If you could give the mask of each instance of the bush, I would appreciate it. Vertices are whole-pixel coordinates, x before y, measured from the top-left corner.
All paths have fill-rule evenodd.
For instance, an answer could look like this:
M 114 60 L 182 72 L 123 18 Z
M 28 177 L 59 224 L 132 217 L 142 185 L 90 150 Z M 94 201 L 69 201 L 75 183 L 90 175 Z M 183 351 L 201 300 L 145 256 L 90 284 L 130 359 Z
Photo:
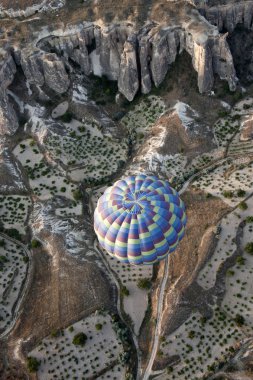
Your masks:
M 218 117 L 222 117 L 221 118 L 225 117 L 229 115 L 229 112 L 225 110 L 222 110 L 218 112 Z
M 97 323 L 95 326 L 96 330 L 98 331 L 102 330 L 103 325 L 101 323 Z
M 70 112 L 66 112 L 65 114 L 61 116 L 61 119 L 63 122 L 70 123 L 73 117 L 73 114 Z
M 237 196 L 240 197 L 244 197 L 246 195 L 246 191 L 241 189 L 240 188 L 237 192 Z
M 172 366 L 168 366 L 167 369 L 167 374 L 169 374 L 173 372 L 173 367 Z
M 50 336 L 51 334 L 51 337 L 55 338 L 59 336 L 60 334 L 60 330 L 52 330 Z
M 238 206 L 241 210 L 246 210 L 248 207 L 246 202 L 240 202 Z
M 227 274 L 228 276 L 232 276 L 236 273 L 232 270 L 227 270 Z
M 128 288 L 127 290 L 126 286 L 122 286 L 121 291 L 121 295 L 124 296 L 129 296 L 129 293 L 130 295 Z
M 232 198 L 233 196 L 233 192 L 230 190 L 227 190 L 223 191 L 223 196 L 226 198 Z
M 236 314 L 235 319 L 234 319 L 236 324 L 240 327 L 244 325 L 245 321 L 244 317 L 242 315 Z
M 86 333 L 85 335 L 82 331 L 81 333 L 76 334 L 73 339 L 72 343 L 75 345 L 77 345 L 84 346 L 86 342 L 87 338 Z
M 73 198 L 77 201 L 81 200 L 83 196 L 82 197 L 82 193 L 80 189 L 77 189 L 72 192 Z
M 39 361 L 34 357 L 28 357 L 27 360 L 27 366 L 29 371 L 32 372 L 37 372 L 38 369 L 40 365 L 40 361 Z
M 250 243 L 247 243 L 245 247 L 245 251 L 249 254 L 253 255 L 253 242 L 248 242 Z
M 188 336 L 191 340 L 192 339 L 195 337 L 195 331 L 189 331 Z
M 37 240 L 33 239 L 31 242 L 31 247 L 33 248 L 37 248 L 41 246 L 41 243 Z
M 236 260 L 236 263 L 240 265 L 244 265 L 245 261 L 245 260 L 242 256 L 238 256 Z
M 253 216 L 248 216 L 246 219 L 246 223 L 253 223 Z
M 1 239 L 3 240 L 0 240 L 0 247 L 5 247 L 6 243 L 5 244 L 5 240 Z
M 147 278 L 142 278 L 138 280 L 137 285 L 140 289 L 150 289 L 152 285 L 151 281 Z

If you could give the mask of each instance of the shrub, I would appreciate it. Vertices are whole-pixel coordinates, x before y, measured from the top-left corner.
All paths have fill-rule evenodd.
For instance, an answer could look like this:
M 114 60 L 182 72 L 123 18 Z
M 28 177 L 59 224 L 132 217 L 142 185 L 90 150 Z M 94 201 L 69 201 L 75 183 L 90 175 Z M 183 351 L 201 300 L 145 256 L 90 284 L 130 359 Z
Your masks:
M 253 216 L 248 216 L 246 219 L 246 223 L 253 223 Z
M 64 122 L 68 123 L 71 122 L 72 118 L 73 118 L 73 114 L 70 112 L 66 112 L 65 114 L 61 116 L 61 120 Z
M 250 243 L 247 243 L 245 247 L 245 251 L 249 254 L 253 255 L 253 242 L 248 242 Z
M 41 243 L 37 240 L 33 239 L 31 242 L 31 247 L 33 248 L 37 248 L 41 246 Z
M 0 240 L 0 247 L 5 247 L 6 243 L 5 244 L 5 240 L 1 239 L 3 240 Z
M 188 336 L 191 340 L 192 339 L 195 337 L 195 331 L 189 331 Z
M 152 285 L 151 281 L 147 278 L 142 278 L 138 280 L 137 285 L 140 289 L 150 289 Z
M 228 276 L 232 276 L 236 273 L 232 270 L 227 270 L 227 274 Z
M 233 192 L 230 190 L 224 190 L 223 192 L 223 196 L 226 198 L 232 198 L 233 196 Z
M 243 265 L 245 263 L 245 259 L 241 256 L 238 256 L 236 260 L 236 263 L 240 265 Z
M 55 338 L 59 336 L 60 335 L 60 331 L 58 330 L 54 330 L 56 329 L 52 330 L 50 336 L 51 334 L 51 337 Z
M 167 369 L 167 374 L 169 374 L 173 372 L 173 367 L 172 366 L 168 366 Z
M 242 315 L 236 314 L 235 319 L 234 319 L 236 323 L 239 327 L 244 325 L 245 321 L 244 317 Z
M 81 200 L 83 196 L 82 197 L 82 193 L 80 189 L 77 189 L 72 192 L 73 198 L 77 201 Z
M 238 206 L 241 210 L 246 210 L 248 208 L 247 203 L 243 201 L 244 202 L 240 202 Z
M 129 296 L 129 293 L 130 295 L 128 288 L 127 290 L 126 286 L 122 286 L 121 291 L 121 295 L 124 296 Z
M 95 326 L 96 330 L 98 331 L 102 330 L 103 325 L 101 323 L 97 323 Z
M 76 334 L 73 339 L 72 343 L 75 345 L 77 345 L 84 346 L 86 342 L 87 338 L 86 334 L 83 333 L 83 332 L 79 332 L 81 333 Z
M 237 196 L 240 197 L 244 197 L 246 193 L 246 191 L 241 189 L 240 188 L 237 192 Z
M 40 361 L 39 361 L 34 357 L 28 357 L 27 360 L 27 366 L 29 371 L 32 372 L 37 372 L 38 369 L 40 365 Z
M 218 112 L 218 117 L 222 117 L 221 118 L 228 116 L 229 112 L 228 114 L 228 111 L 224 110 L 222 110 Z

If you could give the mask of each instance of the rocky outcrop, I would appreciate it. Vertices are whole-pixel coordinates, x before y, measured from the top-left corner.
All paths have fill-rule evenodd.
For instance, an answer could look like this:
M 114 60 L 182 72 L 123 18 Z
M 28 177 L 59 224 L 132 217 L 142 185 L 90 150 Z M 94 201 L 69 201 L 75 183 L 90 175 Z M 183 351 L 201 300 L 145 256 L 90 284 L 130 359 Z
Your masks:
M 7 134 L 12 135 L 17 130 L 18 126 L 18 122 L 17 117 L 12 105 L 9 100 L 6 90 L 8 86 L 13 82 L 14 76 L 16 72 L 16 66 L 12 57 L 10 53 L 4 50 L 1 55 L 0 70 L 0 135 L 4 135 Z
M 220 35 L 216 27 L 208 23 L 196 10 L 192 10 L 191 17 L 188 17 L 188 21 L 176 26 L 164 26 L 153 22 L 148 24 L 137 32 L 132 25 L 120 24 L 102 27 L 89 23 L 84 23 L 78 32 L 60 35 L 49 36 L 42 39 L 37 43 L 37 47 L 40 51 L 33 55 L 32 61 L 29 55 L 22 58 L 22 66 L 27 77 L 33 81 L 39 76 L 38 84 L 42 74 L 33 74 L 34 70 L 41 71 L 41 63 L 37 62 L 39 57 L 39 61 L 46 59 L 46 55 L 40 55 L 41 51 L 54 54 L 66 64 L 70 62 L 74 62 L 79 65 L 85 75 L 92 73 L 99 76 L 105 75 L 111 80 L 117 80 L 119 91 L 131 102 L 139 89 L 145 94 L 150 92 L 152 85 L 159 86 L 165 78 L 171 64 L 175 61 L 178 54 L 185 50 L 191 55 L 193 66 L 198 74 L 198 85 L 201 93 L 210 91 L 213 85 L 214 74 L 218 74 L 223 79 L 227 80 L 232 91 L 235 87 L 237 80 L 233 63 L 233 59 L 228 45 L 226 41 L 226 36 Z M 56 78 L 52 74 L 52 80 L 46 79 L 48 85 L 55 90 L 54 85 Z M 56 56 L 53 62 L 57 62 Z M 66 78 L 64 73 L 64 84 Z M 61 70 L 63 74 L 63 65 Z
M 1 147 L 0 156 L 0 190 L 1 194 L 21 194 L 19 193 L 27 194 L 29 190 L 29 187 L 26 176 L 20 163 L 10 151 L 6 148 Z
M 28 82 L 41 86 L 45 85 L 59 94 L 66 92 L 70 84 L 66 68 L 71 70 L 71 66 L 78 65 L 85 75 L 94 74 L 98 76 L 105 75 L 108 79 L 117 81 L 119 90 L 130 102 L 139 90 L 145 94 L 150 92 L 153 85 L 157 87 L 162 83 L 171 65 L 182 51 L 186 50 L 192 58 L 192 64 L 198 75 L 198 86 L 201 93 L 209 92 L 212 88 L 215 75 L 228 82 L 230 89 L 235 90 L 237 78 L 231 53 L 227 40 L 227 34 L 219 33 L 225 30 L 232 31 L 238 23 L 242 23 L 246 27 L 251 27 L 253 12 L 253 0 L 249 1 L 232 3 L 216 2 L 206 2 L 190 1 L 186 12 L 174 22 L 167 21 L 162 23 L 156 22 L 148 22 L 140 30 L 136 30 L 135 25 L 128 23 L 121 23 L 101 26 L 90 22 L 84 22 L 78 26 L 49 34 L 36 42 L 36 47 L 32 42 L 19 52 L 20 58 L 16 52 L 17 64 L 21 64 Z
M 68 75 L 65 69 L 63 62 L 59 60 L 55 54 L 45 54 L 43 58 L 43 68 L 45 81 L 47 85 L 57 93 L 61 94 L 67 91 L 70 82 L 69 81 Z
M 135 34 L 134 36 L 129 37 L 125 43 L 123 52 L 121 56 L 120 69 L 118 84 L 119 91 L 130 101 L 132 101 L 139 88 L 138 68 L 137 63 L 136 39 Z
M 3 0 L 0 5 L 0 18 L 8 17 L 12 18 L 21 17 L 27 17 L 32 15 L 37 12 L 46 11 L 51 11 L 60 8 L 65 4 L 65 0 L 33 0 L 27 1 L 17 0 L 14 2 L 9 2 L 9 0 Z
M 64 65 L 63 61 L 59 59 L 55 53 L 46 53 L 37 49 L 30 53 L 30 49 L 25 49 L 21 54 L 21 65 L 25 75 L 29 83 L 41 86 L 45 84 L 54 91 L 59 94 L 66 92 L 69 86 L 69 78 Z
M 247 0 L 245 1 L 240 1 L 235 3 L 231 2 L 221 2 L 224 4 L 214 4 L 213 7 L 211 2 L 202 10 L 202 12 L 207 20 L 212 24 L 218 27 L 218 31 L 226 31 L 230 33 L 234 30 L 237 25 L 239 24 L 243 25 L 246 29 L 253 29 L 253 0 Z

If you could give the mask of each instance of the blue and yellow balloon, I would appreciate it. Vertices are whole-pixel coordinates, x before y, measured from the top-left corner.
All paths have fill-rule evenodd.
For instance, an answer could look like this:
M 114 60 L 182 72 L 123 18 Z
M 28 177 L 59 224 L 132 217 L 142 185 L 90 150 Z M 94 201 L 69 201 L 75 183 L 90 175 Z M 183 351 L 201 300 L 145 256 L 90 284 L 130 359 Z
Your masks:
M 101 246 L 112 256 L 124 263 L 128 263 L 136 265 L 143 264 L 147 265 L 152 264 L 165 258 L 174 251 L 184 235 L 187 218 L 186 219 L 185 207 L 176 190 L 171 187 L 168 181 L 161 180 L 154 176 L 138 175 L 136 176 L 130 176 L 116 182 L 113 186 L 109 187 L 99 199 L 94 215 L 94 228 Z

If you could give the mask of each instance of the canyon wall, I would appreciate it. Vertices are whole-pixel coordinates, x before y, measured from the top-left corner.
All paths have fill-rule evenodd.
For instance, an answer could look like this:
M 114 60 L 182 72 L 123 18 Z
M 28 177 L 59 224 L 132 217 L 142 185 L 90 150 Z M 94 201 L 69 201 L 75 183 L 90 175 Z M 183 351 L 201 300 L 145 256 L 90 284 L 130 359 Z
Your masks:
M 83 22 L 76 26 L 45 33 L 39 38 L 32 38 L 23 46 L 17 44 L 14 49 L 11 45 L 1 56 L 0 73 L 0 84 L 2 89 L 1 100 L 1 119 L 8 110 L 8 101 L 5 90 L 12 80 L 17 66 L 21 67 L 28 82 L 40 86 L 47 86 L 58 94 L 66 93 L 71 83 L 69 74 L 77 64 L 85 75 L 93 74 L 99 76 L 105 75 L 108 79 L 117 81 L 119 90 L 129 101 L 133 100 L 138 91 L 146 94 L 151 91 L 152 85 L 158 87 L 164 79 L 171 65 L 182 51 L 186 50 L 192 58 L 192 64 L 198 75 L 198 86 L 201 93 L 209 92 L 212 88 L 215 74 L 227 81 L 231 90 L 235 89 L 238 80 L 236 74 L 232 55 L 227 40 L 227 34 L 233 31 L 238 24 L 243 24 L 245 28 L 252 28 L 253 10 L 253 1 L 238 2 L 229 4 L 225 2 L 212 2 L 211 6 L 206 2 L 189 1 L 192 5 L 183 15 L 175 21 L 170 23 L 149 21 L 141 28 L 137 28 L 133 23 L 121 22 L 103 26 L 89 22 Z M 16 126 L 15 116 L 11 123 Z M 1 130 L 5 124 L 1 122 Z

